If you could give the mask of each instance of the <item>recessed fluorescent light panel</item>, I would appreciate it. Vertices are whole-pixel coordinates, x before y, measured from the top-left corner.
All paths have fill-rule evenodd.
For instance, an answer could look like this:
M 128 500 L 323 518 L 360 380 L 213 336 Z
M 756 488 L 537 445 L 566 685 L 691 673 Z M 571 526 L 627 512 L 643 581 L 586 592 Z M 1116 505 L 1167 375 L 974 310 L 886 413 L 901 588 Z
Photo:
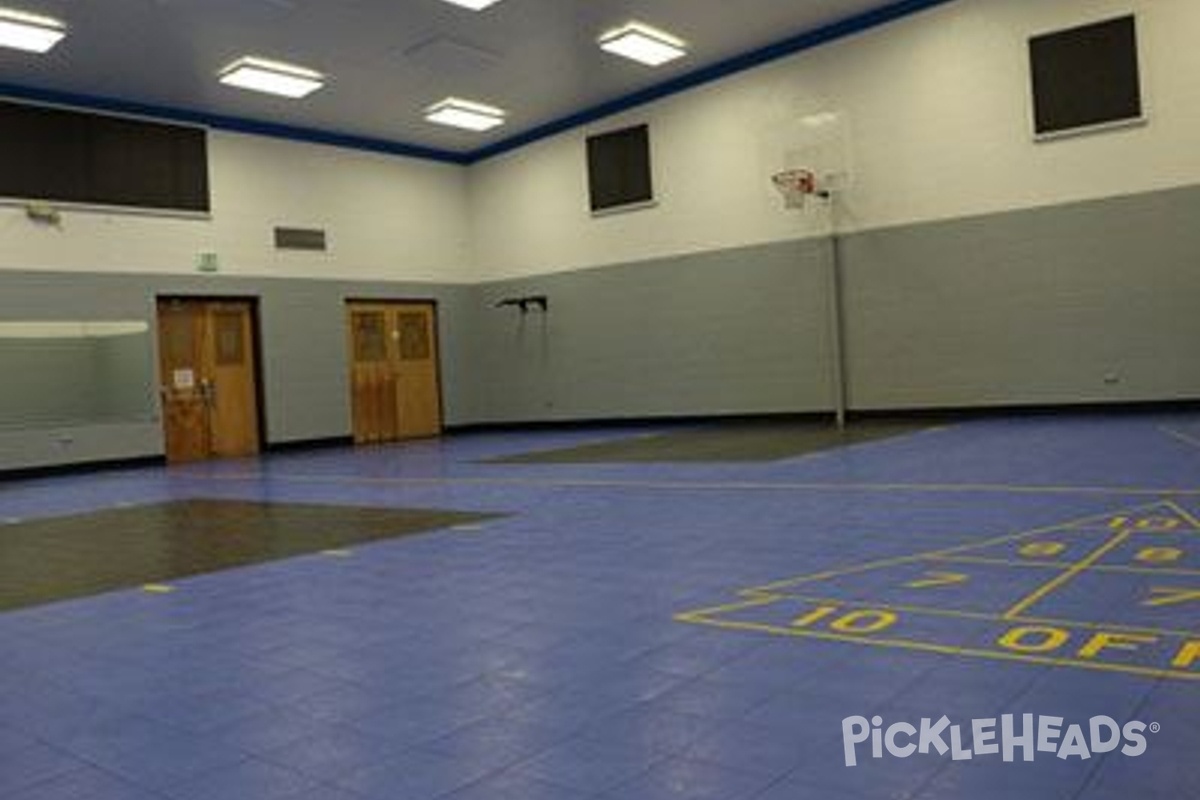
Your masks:
M 488 7 L 500 0 L 444 0 L 455 5 L 478 11 Z
M 6 8 L 0 8 L 0 46 L 35 53 L 44 53 L 48 51 L 66 35 L 65 24 L 55 19 Z
M 679 38 L 639 22 L 631 22 L 619 28 L 610 31 L 599 37 L 598 44 L 604 50 L 631 59 L 650 66 L 658 66 L 686 55 L 686 44 Z
M 248 56 L 235 61 L 219 73 L 219 79 L 222 83 L 244 89 L 296 99 L 305 97 L 323 86 L 326 79 L 321 73 L 299 66 Z
M 477 132 L 487 131 L 504 123 L 506 112 L 501 109 L 475 102 L 454 98 L 448 98 L 425 109 L 425 119 L 431 122 Z

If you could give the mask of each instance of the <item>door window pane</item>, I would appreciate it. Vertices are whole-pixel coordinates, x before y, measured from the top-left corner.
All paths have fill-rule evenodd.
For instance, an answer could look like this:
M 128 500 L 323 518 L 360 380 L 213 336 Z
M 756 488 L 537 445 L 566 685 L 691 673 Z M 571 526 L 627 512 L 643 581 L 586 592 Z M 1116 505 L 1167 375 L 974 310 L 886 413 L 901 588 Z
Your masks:
M 384 362 L 387 357 L 385 318 L 383 312 L 355 312 L 352 317 L 354 333 L 353 337 L 354 361 L 361 363 Z
M 431 356 L 431 350 L 429 332 L 425 314 L 419 312 L 413 313 L 402 313 L 398 314 L 398 321 L 400 345 L 400 358 L 407 361 L 428 360 Z
M 219 366 L 235 366 L 242 365 L 245 361 L 245 341 L 243 319 L 242 313 L 235 311 L 219 311 L 214 314 L 214 322 L 216 345 L 216 361 Z

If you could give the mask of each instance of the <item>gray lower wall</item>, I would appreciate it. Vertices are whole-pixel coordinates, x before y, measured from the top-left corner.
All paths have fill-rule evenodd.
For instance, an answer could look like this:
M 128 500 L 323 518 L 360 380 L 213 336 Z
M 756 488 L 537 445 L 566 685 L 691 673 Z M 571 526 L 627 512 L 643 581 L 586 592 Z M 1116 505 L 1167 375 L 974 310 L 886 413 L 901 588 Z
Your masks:
M 846 341 L 850 405 L 857 409 L 875 409 L 1176 400 L 1200 398 L 1200 361 L 1195 354 L 1200 338 L 1200 188 L 1188 188 L 864 233 L 847 239 L 845 266 Z
M 241 293 L 251 293 L 260 298 L 260 322 L 264 360 L 262 367 L 268 437 L 271 444 L 349 436 L 351 427 L 348 378 L 345 304 L 348 299 L 392 299 L 435 300 L 438 305 L 438 336 L 445 421 L 449 425 L 464 424 L 462 386 L 469 367 L 467 329 L 461 322 L 472 295 L 472 287 L 428 284 L 274 280 L 241 282 Z
M 470 416 L 479 422 L 611 418 L 674 415 L 738 414 L 820 410 L 832 404 L 828 311 L 828 242 L 818 240 L 720 251 L 478 286 L 473 321 Z M 549 314 L 493 307 L 498 299 L 542 294 L 550 298 Z
M 457 399 L 461 397 L 468 350 L 464 328 L 449 321 L 462 318 L 472 295 L 471 287 L 431 284 L 235 278 L 220 276 L 123 275 L 80 273 L 8 272 L 0 272 L 0 320 L 146 320 L 154 330 L 156 297 L 164 295 L 198 295 L 258 298 L 261 335 L 263 393 L 267 443 L 274 444 L 349 436 L 350 420 L 346 355 L 345 300 L 353 298 L 431 299 L 438 302 L 446 420 L 450 424 L 462 424 Z M 55 412 L 60 419 L 31 424 L 0 424 L 0 470 L 163 455 L 163 438 L 155 383 L 145 375 L 129 393 L 149 395 L 148 412 L 125 419 L 78 422 Z M 0 377 L 0 395 L 17 400 L 39 381 L 11 374 Z M 104 397 L 88 403 L 88 407 L 123 402 L 117 397 Z M 81 379 L 76 392 L 88 382 Z
M 843 321 L 847 398 L 852 411 L 1200 399 L 1200 360 L 1193 354 L 1200 337 L 1200 223 L 1200 188 L 1189 188 L 866 232 L 842 238 Z M 832 410 L 827 297 L 830 250 L 825 241 L 782 243 L 558 274 L 543 278 L 483 285 L 473 351 L 471 418 L 482 421 Z M 488 309 L 486 301 L 512 294 L 548 294 L 552 305 L 547 319 Z
M 444 405 L 447 425 L 658 416 L 824 411 L 833 408 L 829 324 L 830 243 L 818 239 L 749 247 L 469 286 L 183 276 L 0 272 L 0 319 L 154 319 L 155 296 L 175 294 L 247 296 L 259 298 L 267 442 L 274 444 L 346 436 L 350 431 L 343 304 L 350 298 L 434 299 L 438 302 Z M 848 396 L 851 409 L 864 410 L 1200 399 L 1200 316 L 1194 309 L 1200 286 L 1200 188 L 1191 188 L 860 233 L 842 239 L 843 308 Z M 0 425 L 0 469 L 162 454 L 162 437 L 155 399 L 147 418 L 83 425 Z M 502 298 L 544 294 L 550 298 L 549 314 L 493 307 Z M 0 378 L 0 393 L 15 399 L 37 384 L 10 374 Z M 141 385 L 116 404 L 135 403 Z
M 122 420 L 139 416 L 144 417 L 155 409 L 157 400 L 153 375 L 155 371 L 154 342 L 155 337 L 152 329 L 143 335 L 112 336 L 94 340 L 92 372 L 94 385 L 99 388 L 94 402 L 95 414 L 92 418 L 98 417 L 107 420 Z

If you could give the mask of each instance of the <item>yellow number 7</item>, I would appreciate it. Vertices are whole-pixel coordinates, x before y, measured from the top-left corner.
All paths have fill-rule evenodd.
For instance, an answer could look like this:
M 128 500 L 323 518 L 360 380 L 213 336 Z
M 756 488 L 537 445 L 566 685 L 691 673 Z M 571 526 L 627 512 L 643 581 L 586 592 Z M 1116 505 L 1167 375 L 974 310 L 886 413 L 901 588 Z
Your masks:
M 1179 604 L 1187 602 L 1200 600 L 1200 590 L 1165 587 L 1151 587 L 1151 593 L 1152 597 L 1144 601 L 1141 605 L 1148 607 L 1160 607 Z
M 931 588 L 966 583 L 969 579 L 969 575 L 960 573 L 942 572 L 929 572 L 922 578 L 917 579 L 904 584 L 904 588 L 911 588 L 916 589 Z

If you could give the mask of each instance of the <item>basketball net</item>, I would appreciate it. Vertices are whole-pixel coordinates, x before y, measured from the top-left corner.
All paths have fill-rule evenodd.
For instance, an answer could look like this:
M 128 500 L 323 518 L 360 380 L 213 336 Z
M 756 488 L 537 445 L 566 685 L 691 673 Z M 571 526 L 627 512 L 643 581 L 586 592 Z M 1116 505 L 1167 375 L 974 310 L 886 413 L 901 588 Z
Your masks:
M 800 209 L 804 208 L 809 197 L 817 194 L 816 177 L 812 170 L 802 169 L 789 169 L 774 173 L 771 177 L 772 183 L 784 199 L 785 208 L 792 209 Z

